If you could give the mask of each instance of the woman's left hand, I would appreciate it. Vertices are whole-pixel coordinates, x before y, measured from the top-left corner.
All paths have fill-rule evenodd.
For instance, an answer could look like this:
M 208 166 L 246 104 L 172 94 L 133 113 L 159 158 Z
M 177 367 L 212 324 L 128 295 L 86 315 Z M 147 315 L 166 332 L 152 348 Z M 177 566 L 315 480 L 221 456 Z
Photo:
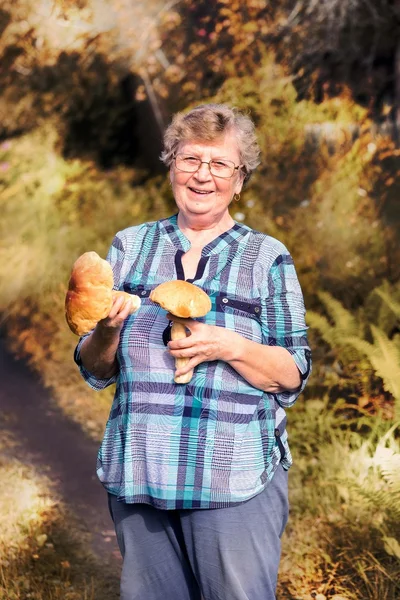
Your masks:
M 189 362 L 183 367 L 177 370 L 175 375 L 177 376 L 185 374 L 202 362 L 218 360 L 229 360 L 228 354 L 230 345 L 232 345 L 232 336 L 236 336 L 235 332 L 216 326 L 205 324 L 192 319 L 182 319 L 168 313 L 166 317 L 170 320 L 183 325 L 190 331 L 190 335 L 183 339 L 170 341 L 167 346 L 173 358 L 190 358 Z
M 184 375 L 201 363 L 207 361 L 222 360 L 228 363 L 249 383 L 254 387 L 270 393 L 279 393 L 285 391 L 294 391 L 299 388 L 301 381 L 298 368 L 292 356 L 285 347 L 266 345 L 246 339 L 235 331 L 212 325 L 207 325 L 192 319 L 183 319 L 167 313 L 167 318 L 183 325 L 190 331 L 190 335 L 183 339 L 170 341 L 167 346 L 173 358 L 189 358 L 188 364 L 176 370 L 175 376 Z

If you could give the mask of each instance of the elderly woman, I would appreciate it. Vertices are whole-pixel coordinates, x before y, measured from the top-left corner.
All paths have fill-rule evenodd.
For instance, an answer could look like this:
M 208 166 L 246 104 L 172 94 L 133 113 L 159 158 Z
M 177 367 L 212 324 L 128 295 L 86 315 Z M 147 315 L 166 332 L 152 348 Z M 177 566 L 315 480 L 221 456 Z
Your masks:
M 307 343 L 302 294 L 290 254 L 278 240 L 234 221 L 228 209 L 258 163 L 259 150 L 251 118 L 225 105 L 209 104 L 175 116 L 166 133 L 162 159 L 169 168 L 169 176 L 178 211 L 173 217 L 125 229 L 115 236 L 107 258 L 114 272 L 115 288 L 141 296 L 143 306 L 132 316 L 122 297 L 116 300 L 108 316 L 78 343 L 76 360 L 86 381 L 97 390 L 116 382 L 116 393 L 98 457 L 98 475 L 108 493 L 109 505 L 123 559 L 121 600 L 274 600 L 280 554 L 280 540 L 288 517 L 287 472 L 292 462 L 287 440 L 285 408 L 290 407 L 304 387 L 310 371 L 310 353 Z M 150 301 L 149 294 L 159 283 L 184 278 L 205 290 L 212 302 L 211 311 L 202 319 L 184 321 L 191 334 L 184 340 L 167 341 L 168 321 L 180 321 Z M 193 370 L 194 374 L 189 384 L 174 384 L 174 376 Z M 188 364 L 174 373 L 176 357 L 189 357 Z

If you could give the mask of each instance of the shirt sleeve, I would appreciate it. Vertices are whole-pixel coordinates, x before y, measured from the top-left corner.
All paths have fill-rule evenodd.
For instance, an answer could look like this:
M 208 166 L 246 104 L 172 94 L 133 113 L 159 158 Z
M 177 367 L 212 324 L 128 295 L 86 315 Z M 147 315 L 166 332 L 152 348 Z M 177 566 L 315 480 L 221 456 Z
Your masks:
M 304 388 L 311 372 L 311 352 L 307 338 L 307 327 L 305 321 L 305 310 L 303 296 L 291 255 L 287 252 L 278 256 L 272 265 L 268 275 L 268 290 L 265 302 L 265 313 L 266 317 L 263 321 L 263 343 L 272 346 L 280 346 L 286 348 L 292 356 L 298 368 L 301 379 L 301 384 L 297 390 L 278 393 L 274 395 L 278 403 L 284 408 L 292 406 Z
M 115 383 L 117 379 L 117 374 L 116 374 L 109 378 L 100 378 L 96 377 L 89 372 L 83 365 L 81 360 L 80 351 L 82 345 L 86 338 L 90 336 L 92 332 L 90 332 L 81 337 L 75 349 L 74 354 L 74 359 L 75 363 L 79 366 L 80 372 L 83 378 L 90 387 L 95 390 L 98 391 L 102 390 L 111 385 Z
M 118 373 L 109 378 L 98 378 L 91 374 L 82 364 L 80 353 L 81 348 L 85 340 L 91 335 L 92 331 L 81 337 L 74 351 L 74 361 L 79 367 L 82 377 L 91 388 L 97 391 L 104 389 L 117 381 Z M 114 280 L 114 289 L 118 289 L 125 253 L 123 243 L 121 237 L 117 234 L 114 239 L 107 255 L 106 259 L 112 267 Z

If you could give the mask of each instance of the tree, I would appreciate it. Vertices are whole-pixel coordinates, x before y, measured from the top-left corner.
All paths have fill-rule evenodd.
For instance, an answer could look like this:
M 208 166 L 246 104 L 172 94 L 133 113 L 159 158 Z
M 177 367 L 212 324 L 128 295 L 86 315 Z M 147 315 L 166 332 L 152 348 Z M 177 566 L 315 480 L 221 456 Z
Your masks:
M 397 136 L 400 128 L 400 4 L 399 0 L 298 0 L 288 0 L 279 10 L 281 25 L 278 32 L 271 36 L 279 45 L 281 58 L 285 57 L 295 78 L 295 83 L 300 97 L 310 97 L 321 102 L 324 97 L 339 94 L 345 85 L 352 90 L 355 100 L 369 108 L 375 121 L 391 119 Z
M 146 122 L 146 133 L 158 137 L 160 132 L 148 107 L 139 104 L 135 96 L 139 83 L 138 69 L 144 58 L 140 55 L 139 47 L 146 57 L 152 55 L 151 46 L 156 32 L 154 13 L 162 0 L 152 0 L 134 7 L 128 15 L 124 6 L 119 9 L 118 0 L 107 2 L 96 0 L 42 0 L 39 4 L 29 0 L 3 0 L 0 12 L 0 139 L 8 138 L 34 129 L 48 119 L 55 121 L 60 132 L 64 153 L 69 156 L 82 155 L 96 159 L 102 166 L 109 167 L 116 163 L 132 163 L 145 153 L 141 144 L 141 123 Z M 119 24 L 125 14 L 127 18 L 124 29 Z M 140 39 L 133 34 L 138 27 L 142 33 Z

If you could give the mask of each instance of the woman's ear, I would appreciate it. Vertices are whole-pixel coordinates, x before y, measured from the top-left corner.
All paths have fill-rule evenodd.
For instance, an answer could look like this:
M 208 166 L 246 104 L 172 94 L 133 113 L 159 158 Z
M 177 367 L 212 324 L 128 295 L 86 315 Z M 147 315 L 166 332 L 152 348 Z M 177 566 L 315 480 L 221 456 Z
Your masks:
M 238 179 L 235 186 L 234 193 L 236 194 L 240 194 L 241 191 L 244 183 L 244 173 L 240 171 Z

